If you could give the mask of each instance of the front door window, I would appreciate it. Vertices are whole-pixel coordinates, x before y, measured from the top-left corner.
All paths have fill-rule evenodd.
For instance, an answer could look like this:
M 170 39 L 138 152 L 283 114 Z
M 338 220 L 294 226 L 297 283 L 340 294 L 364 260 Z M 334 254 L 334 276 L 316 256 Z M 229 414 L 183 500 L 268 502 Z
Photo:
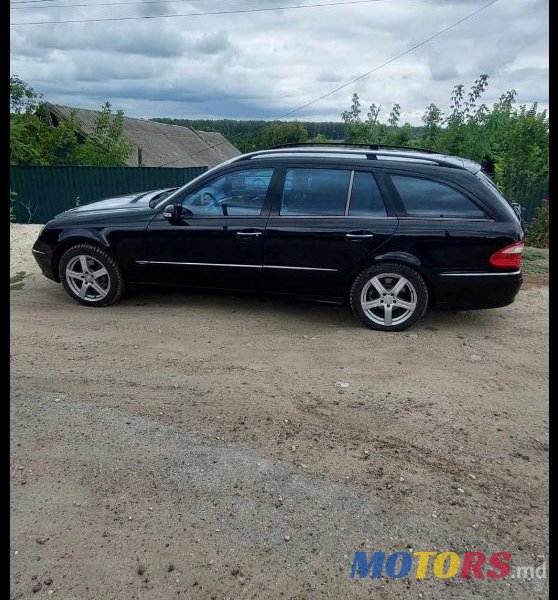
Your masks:
M 256 217 L 260 216 L 273 173 L 273 169 L 246 169 L 228 173 L 216 178 L 195 192 L 186 196 L 181 205 L 186 216 L 252 216 Z

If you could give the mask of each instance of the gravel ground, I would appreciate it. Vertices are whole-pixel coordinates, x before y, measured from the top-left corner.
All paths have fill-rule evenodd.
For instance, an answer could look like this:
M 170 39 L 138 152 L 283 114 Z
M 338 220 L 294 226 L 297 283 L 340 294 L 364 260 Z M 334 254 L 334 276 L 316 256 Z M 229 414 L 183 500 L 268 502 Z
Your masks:
M 349 579 L 354 550 L 510 551 L 513 565 L 540 565 L 548 553 L 548 482 L 548 288 L 544 285 L 527 285 L 512 307 L 487 311 L 431 314 L 409 332 L 389 335 L 360 327 L 347 308 L 290 301 L 175 290 L 134 290 L 112 308 L 92 309 L 75 304 L 60 287 L 39 274 L 29 251 L 39 227 L 11 225 L 11 599 L 50 597 L 74 600 L 277 598 L 292 599 L 341 598 L 452 598 L 531 599 L 548 597 L 546 581 L 434 579 Z

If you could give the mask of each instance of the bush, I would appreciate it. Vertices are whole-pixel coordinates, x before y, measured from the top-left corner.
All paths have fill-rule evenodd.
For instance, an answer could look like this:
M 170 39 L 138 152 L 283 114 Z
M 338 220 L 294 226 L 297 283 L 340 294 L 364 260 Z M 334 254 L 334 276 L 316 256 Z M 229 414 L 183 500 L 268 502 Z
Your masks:
M 525 232 L 526 241 L 527 245 L 542 248 L 548 248 L 549 244 L 549 205 L 548 200 L 544 200 L 542 206 L 538 208 L 535 218 L 526 225 Z

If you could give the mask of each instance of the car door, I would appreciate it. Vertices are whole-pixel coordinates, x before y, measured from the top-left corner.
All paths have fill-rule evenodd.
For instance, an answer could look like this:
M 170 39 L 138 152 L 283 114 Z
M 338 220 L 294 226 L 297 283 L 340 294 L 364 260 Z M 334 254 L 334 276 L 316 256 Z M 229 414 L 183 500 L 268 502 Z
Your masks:
M 343 296 L 351 280 L 367 261 L 395 232 L 398 221 L 384 201 L 381 191 L 372 169 L 333 165 L 293 165 L 282 168 L 278 181 L 279 192 L 272 207 L 266 230 L 264 245 L 264 280 L 266 289 L 273 291 L 336 298 Z
M 244 168 L 237 167 L 228 169 L 209 179 L 200 182 L 194 190 L 189 190 L 176 204 L 178 211 L 176 218 L 166 218 L 162 207 L 147 228 L 147 247 L 149 258 L 143 262 L 145 280 L 161 283 L 217 288 L 243 288 L 256 289 L 261 287 L 261 275 L 263 258 L 263 235 L 269 210 L 268 192 L 271 188 L 274 167 Z

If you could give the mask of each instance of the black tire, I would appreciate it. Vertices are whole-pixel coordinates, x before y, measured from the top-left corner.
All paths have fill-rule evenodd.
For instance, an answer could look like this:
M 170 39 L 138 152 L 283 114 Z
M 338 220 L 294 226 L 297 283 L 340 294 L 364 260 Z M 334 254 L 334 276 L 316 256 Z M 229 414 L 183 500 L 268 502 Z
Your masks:
M 350 290 L 350 302 L 351 308 L 356 317 L 368 327 L 376 330 L 387 331 L 401 331 L 410 327 L 423 317 L 428 304 L 428 290 L 424 280 L 418 272 L 408 266 L 397 263 L 379 263 L 364 270 L 357 276 Z M 396 294 L 394 302 L 392 295 L 388 293 L 398 281 L 403 281 L 399 278 L 404 278 L 409 284 L 405 283 L 401 293 L 405 296 L 400 299 Z M 381 294 L 372 283 L 373 277 L 380 277 L 379 282 L 388 284 L 391 279 L 394 283 L 392 288 L 385 287 L 386 295 Z M 369 301 L 382 304 L 366 311 L 362 304 L 363 296 Z M 388 307 L 392 318 L 392 325 L 379 322 L 383 319 L 390 321 L 386 316 Z M 397 305 L 397 301 L 406 303 L 406 308 Z M 414 311 L 407 307 L 415 304 Z M 368 296 L 370 292 L 376 296 L 372 298 Z M 389 276 L 394 274 L 397 278 Z M 388 298 L 384 302 L 383 298 Z
M 59 265 L 59 277 L 67 293 L 78 302 L 86 306 L 97 307 L 107 306 L 117 301 L 123 294 L 125 287 L 124 279 L 119 265 L 111 254 L 99 246 L 93 243 L 81 243 L 67 249 L 62 256 Z M 79 268 L 80 259 L 74 260 L 81 256 L 88 257 L 86 262 L 95 266 L 102 265 L 107 273 L 94 281 L 102 290 L 105 294 L 103 297 L 87 283 L 86 288 L 86 296 L 82 297 L 76 292 L 76 288 L 79 283 L 79 278 L 71 278 L 66 275 L 67 265 L 73 262 Z

